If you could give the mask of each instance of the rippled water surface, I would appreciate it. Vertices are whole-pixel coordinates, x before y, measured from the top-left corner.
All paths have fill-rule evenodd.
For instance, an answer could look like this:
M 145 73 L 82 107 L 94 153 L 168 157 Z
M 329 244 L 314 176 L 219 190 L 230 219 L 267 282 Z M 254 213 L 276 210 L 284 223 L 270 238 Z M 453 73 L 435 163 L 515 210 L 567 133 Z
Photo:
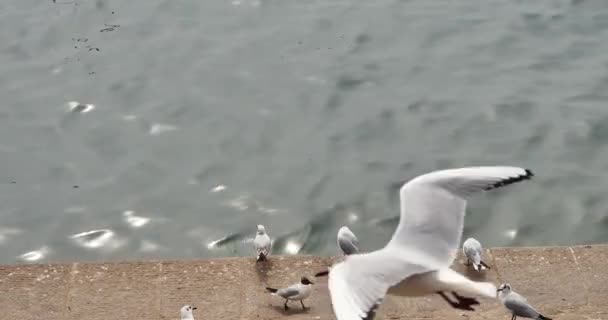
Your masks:
M 257 223 L 263 224 L 274 239 L 274 253 L 336 254 L 335 233 L 345 223 L 357 234 L 364 250 L 375 250 L 388 240 L 398 221 L 398 182 L 435 169 L 468 165 L 511 164 L 531 168 L 536 174 L 536 180 L 476 197 L 470 202 L 465 231 L 487 246 L 544 245 L 607 242 L 608 229 L 608 2 L 599 0 L 477 1 L 236 0 L 232 1 L 158 0 L 57 0 L 0 1 L 0 194 L 0 263 L 209 257 L 251 254 L 251 240 Z

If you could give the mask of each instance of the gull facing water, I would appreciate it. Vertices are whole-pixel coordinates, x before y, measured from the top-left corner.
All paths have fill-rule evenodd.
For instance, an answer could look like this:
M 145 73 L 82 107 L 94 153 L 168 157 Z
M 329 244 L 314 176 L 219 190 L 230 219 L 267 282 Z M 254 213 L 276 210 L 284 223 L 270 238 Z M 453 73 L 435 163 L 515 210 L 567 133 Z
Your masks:
M 333 310 L 338 320 L 373 319 L 377 308 L 382 302 L 387 293 L 404 296 L 420 296 L 434 294 L 439 294 L 454 308 L 466 310 L 475 310 L 470 306 L 480 303 L 474 299 L 461 296 L 457 292 L 496 298 L 496 286 L 489 282 L 473 282 L 450 268 L 454 258 L 452 254 L 459 247 L 463 228 L 467 198 L 475 194 L 529 179 L 534 175 L 530 170 L 516 167 L 497 166 L 493 167 L 470 167 L 437 171 L 419 176 L 403 185 L 400 190 L 400 198 L 401 208 L 400 221 L 392 238 L 384 248 L 368 253 L 346 256 L 345 260 L 332 266 L 329 271 L 319 272 L 316 277 L 329 273 L 328 283 Z M 451 292 L 456 301 L 449 299 L 445 292 Z
M 257 258 L 256 262 L 262 261 L 266 261 L 271 249 L 271 242 L 270 238 L 266 232 L 264 225 L 257 225 L 257 232 L 253 242 L 255 251 L 256 251 Z
M 344 226 L 339 229 L 337 236 L 337 242 L 338 246 L 342 251 L 345 255 L 349 255 L 354 254 L 359 252 L 359 243 L 357 238 L 353 232 L 346 226 Z
M 482 253 L 482 248 L 481 243 L 477 240 L 473 238 L 468 238 L 463 244 L 463 252 L 467 259 L 467 265 L 472 265 L 475 270 L 479 272 L 481 271 L 483 267 L 487 269 L 491 269 L 486 263 L 482 261 L 481 257 Z

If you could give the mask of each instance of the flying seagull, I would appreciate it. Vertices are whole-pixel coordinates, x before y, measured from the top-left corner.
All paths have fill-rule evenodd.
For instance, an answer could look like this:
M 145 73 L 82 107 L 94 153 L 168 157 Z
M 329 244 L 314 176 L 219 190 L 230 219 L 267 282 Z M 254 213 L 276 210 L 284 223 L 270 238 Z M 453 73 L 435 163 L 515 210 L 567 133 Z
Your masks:
M 316 276 L 329 275 L 328 283 L 333 309 L 337 320 L 373 319 L 376 309 L 382 302 L 386 294 L 409 296 L 420 296 L 434 294 L 439 294 L 454 308 L 465 310 L 474 310 L 471 306 L 480 303 L 475 299 L 462 296 L 457 292 L 496 298 L 496 286 L 489 282 L 473 282 L 450 268 L 454 258 L 452 254 L 459 247 L 463 228 L 467 199 L 472 195 L 529 179 L 534 175 L 530 170 L 516 167 L 498 166 L 469 167 L 436 171 L 419 176 L 403 185 L 400 190 L 401 211 L 399 224 L 391 239 L 385 247 L 379 250 L 367 253 L 346 256 L 343 261 L 332 266 L 329 271 L 319 272 Z M 447 297 L 446 292 L 451 292 L 456 301 L 452 301 Z

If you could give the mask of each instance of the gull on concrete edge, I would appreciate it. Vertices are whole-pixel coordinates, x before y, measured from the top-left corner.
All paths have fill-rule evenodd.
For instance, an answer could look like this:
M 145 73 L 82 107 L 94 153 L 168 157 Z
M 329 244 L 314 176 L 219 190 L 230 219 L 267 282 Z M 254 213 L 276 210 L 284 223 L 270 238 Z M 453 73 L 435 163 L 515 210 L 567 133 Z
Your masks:
M 337 242 L 338 246 L 342 251 L 345 255 L 349 255 L 354 254 L 359 252 L 359 243 L 357 238 L 353 232 L 346 226 L 342 226 L 339 230 L 337 234 Z
M 266 233 L 264 225 L 257 225 L 257 232 L 253 242 L 256 253 L 257 258 L 256 263 L 262 261 L 266 261 L 269 254 L 271 250 L 271 240 L 267 233 Z
M 309 308 L 304 305 L 303 300 L 307 298 L 311 295 L 312 291 L 312 282 L 306 277 L 302 277 L 299 283 L 294 284 L 286 288 L 277 289 L 270 287 L 266 287 L 266 290 L 272 293 L 272 295 L 276 295 L 281 297 L 285 299 L 284 305 L 284 309 L 288 310 L 289 308 L 287 304 L 289 300 L 296 301 L 300 300 L 303 310 L 308 310 Z
M 540 320 L 553 320 L 541 314 L 531 306 L 528 302 L 526 298 L 512 290 L 511 286 L 507 283 L 503 283 L 497 290 L 499 299 L 504 306 L 508 310 L 513 314 L 511 320 L 515 320 L 518 317 Z
M 384 248 L 371 252 L 346 256 L 344 260 L 330 267 L 329 271 L 321 271 L 316 276 L 329 275 L 328 283 L 333 309 L 337 320 L 373 319 L 377 308 L 382 302 L 386 294 L 401 296 L 420 296 L 438 294 L 454 308 L 475 311 L 471 306 L 479 303 L 476 299 L 461 296 L 457 293 L 462 293 L 497 298 L 496 286 L 489 282 L 474 282 L 450 268 L 455 257 L 452 252 L 459 249 L 463 228 L 467 199 L 472 195 L 529 179 L 534 176 L 530 170 L 517 167 L 499 166 L 483 166 L 441 170 L 421 175 L 404 184 L 400 190 L 400 221 L 391 239 Z M 449 299 L 446 292 L 451 292 L 456 301 Z
M 193 310 L 196 310 L 197 308 L 190 305 L 185 305 L 180 309 L 181 319 L 182 320 L 194 320 L 193 314 Z
M 482 268 L 491 269 L 481 258 L 482 252 L 482 247 L 481 243 L 477 240 L 473 238 L 467 238 L 463 244 L 463 249 L 462 247 L 463 252 L 467 259 L 466 265 L 472 265 L 476 271 L 481 272 Z

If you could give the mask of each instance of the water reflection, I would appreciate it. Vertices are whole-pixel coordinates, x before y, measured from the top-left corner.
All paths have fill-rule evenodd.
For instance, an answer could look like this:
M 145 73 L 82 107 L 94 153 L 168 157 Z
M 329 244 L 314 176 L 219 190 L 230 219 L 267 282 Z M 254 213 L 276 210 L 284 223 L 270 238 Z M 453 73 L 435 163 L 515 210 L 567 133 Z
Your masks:
M 140 216 L 136 216 L 134 211 L 130 210 L 123 212 L 123 217 L 125 218 L 125 222 L 131 227 L 134 228 L 138 228 L 142 227 L 148 223 L 150 222 L 150 218 Z
M 28 252 L 21 255 L 18 258 L 23 261 L 28 262 L 35 262 L 43 259 L 50 253 L 50 249 L 45 246 L 41 248 L 40 249 Z
M 101 229 L 99 230 L 94 230 L 75 234 L 70 237 L 77 244 L 85 248 L 89 248 L 94 249 L 103 247 L 109 244 L 111 240 L 115 237 L 115 233 L 111 230 L 107 229 Z
M 0 228 L 0 245 L 6 243 L 8 239 L 9 239 L 14 236 L 18 235 L 22 233 L 22 230 L 14 228 Z

